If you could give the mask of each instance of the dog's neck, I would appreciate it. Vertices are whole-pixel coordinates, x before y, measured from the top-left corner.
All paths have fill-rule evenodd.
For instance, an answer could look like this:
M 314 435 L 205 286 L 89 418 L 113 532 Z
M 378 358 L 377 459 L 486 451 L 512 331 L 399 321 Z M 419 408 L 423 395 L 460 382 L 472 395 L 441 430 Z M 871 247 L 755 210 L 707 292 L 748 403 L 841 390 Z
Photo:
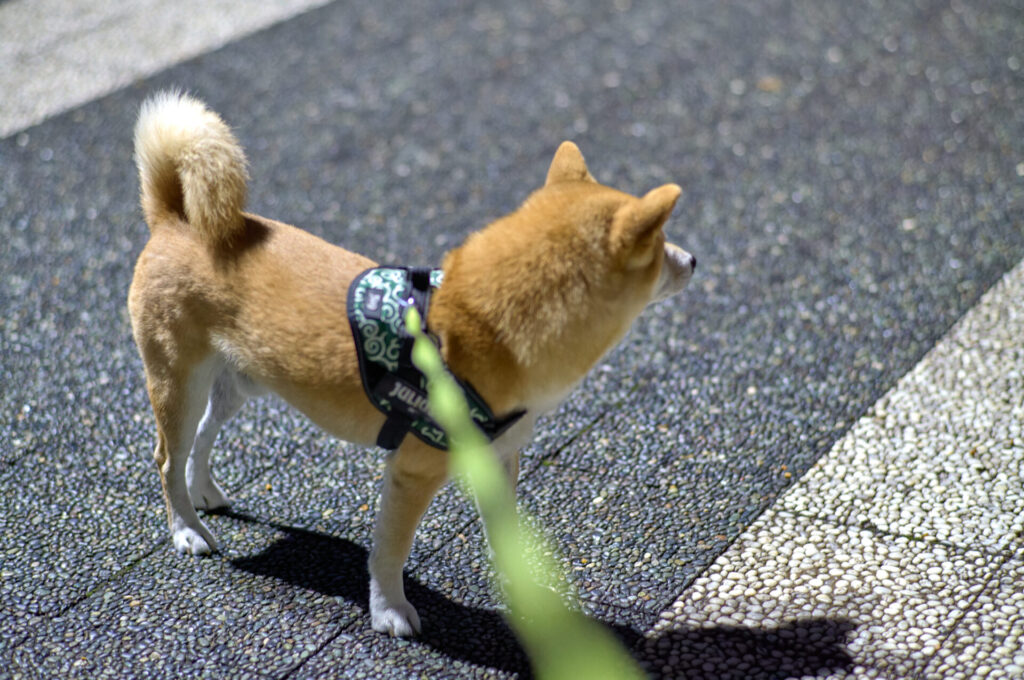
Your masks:
M 621 295 L 614 295 L 615 282 L 589 280 L 590 271 L 547 256 L 547 249 L 507 238 L 488 239 L 486 231 L 480 232 L 446 257 L 444 264 L 444 281 L 433 297 L 428 319 L 430 329 L 441 339 L 443 356 L 453 372 L 473 384 L 497 415 L 522 408 L 542 411 L 561 400 L 623 335 L 634 317 L 642 310 L 645 301 L 625 302 L 636 308 L 626 315 L 611 306 L 624 304 Z M 489 243 L 501 243 L 502 267 L 496 270 L 479 265 L 494 259 L 478 257 L 475 251 L 488 248 Z

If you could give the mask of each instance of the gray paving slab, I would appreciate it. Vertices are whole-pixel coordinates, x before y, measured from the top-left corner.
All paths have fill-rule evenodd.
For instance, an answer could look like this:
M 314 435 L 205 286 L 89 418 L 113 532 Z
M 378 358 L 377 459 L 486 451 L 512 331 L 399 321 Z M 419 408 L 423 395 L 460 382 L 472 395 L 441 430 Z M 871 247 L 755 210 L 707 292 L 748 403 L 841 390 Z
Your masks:
M 499 622 L 472 510 L 451 490 L 430 509 L 408 572 L 413 601 L 433 616 L 425 641 L 397 643 L 368 635 L 361 582 L 380 453 L 336 445 L 273 400 L 252 405 L 228 428 L 215 456 L 228 487 L 239 499 L 238 515 L 209 518 L 226 544 L 222 557 L 177 566 L 162 535 L 158 483 L 149 458 L 152 426 L 123 306 L 133 260 L 145 239 L 131 159 L 130 131 L 139 102 L 152 90 L 179 85 L 204 98 L 233 124 L 252 162 L 251 207 L 384 261 L 433 263 L 467 233 L 512 207 L 542 178 L 553 149 L 564 137 L 577 139 L 598 178 L 637 193 L 671 180 L 687 189 L 669 229 L 702 263 L 687 297 L 655 306 L 560 412 L 544 420 L 524 467 L 522 495 L 566 557 L 584 608 L 633 640 L 891 387 L 1002 274 L 1023 258 L 1024 130 L 1021 75 L 1022 11 L 1012 4 L 766 2 L 753 5 L 699 0 L 678 6 L 570 2 L 533 6 L 492 3 L 334 3 L 172 68 L 0 140 L 0 409 L 0 488 L 10 513 L 3 513 L 2 620 L 20 633 L 0 653 L 42 673 L 70 670 L 75 658 L 61 647 L 110 662 L 108 672 L 167 674 L 177 667 L 211 675 L 189 629 L 195 613 L 170 601 L 174 588 L 202 594 L 211 580 L 251 614 L 236 634 L 266 630 L 286 603 L 299 602 L 299 615 L 261 657 L 210 656 L 212 666 L 274 674 L 404 677 L 410 667 L 427 673 L 524 675 L 521 652 Z M 675 636 L 784 658 L 789 648 L 755 630 L 700 631 Z M 125 632 L 135 608 L 117 598 L 141 584 L 167 619 Z M 822 639 L 823 668 L 846 633 L 840 625 L 790 625 L 792 634 Z M 146 633 L 166 655 L 150 665 L 124 653 Z M 665 666 L 675 637 L 637 650 L 654 669 Z M 329 633 L 305 626 L 323 608 L 337 613 Z M 480 641 L 463 619 L 489 631 Z

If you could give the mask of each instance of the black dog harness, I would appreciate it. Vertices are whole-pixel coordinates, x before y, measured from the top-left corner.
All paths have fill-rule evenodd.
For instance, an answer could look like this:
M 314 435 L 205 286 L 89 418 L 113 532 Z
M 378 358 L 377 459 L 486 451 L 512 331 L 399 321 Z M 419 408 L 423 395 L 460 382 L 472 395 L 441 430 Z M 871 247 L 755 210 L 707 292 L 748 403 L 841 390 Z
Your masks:
M 377 445 L 386 449 L 396 449 L 409 431 L 429 445 L 444 450 L 449 449 L 446 433 L 429 415 L 426 379 L 410 360 L 413 338 L 405 327 L 405 311 L 410 306 L 415 306 L 425 326 L 431 294 L 441 285 L 443 274 L 441 269 L 393 267 L 377 267 L 362 272 L 351 283 L 347 298 L 347 312 L 354 338 L 363 385 L 371 403 L 388 417 L 377 438 Z M 526 413 L 521 410 L 498 419 L 483 399 L 468 382 L 453 376 L 463 391 L 474 422 L 492 442 Z M 425 329 L 428 336 L 438 345 L 438 340 Z

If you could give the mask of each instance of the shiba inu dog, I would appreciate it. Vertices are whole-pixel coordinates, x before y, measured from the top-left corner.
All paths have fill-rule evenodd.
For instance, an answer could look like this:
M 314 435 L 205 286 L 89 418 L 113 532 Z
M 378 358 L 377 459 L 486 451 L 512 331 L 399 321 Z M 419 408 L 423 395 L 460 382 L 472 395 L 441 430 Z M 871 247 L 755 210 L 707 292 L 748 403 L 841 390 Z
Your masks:
M 347 293 L 354 279 L 377 263 L 286 224 L 244 212 L 247 178 L 245 154 L 225 123 L 195 98 L 164 92 L 143 103 L 135 130 L 135 154 L 140 177 L 142 209 L 152 234 L 137 262 L 128 300 L 133 332 L 145 369 L 146 383 L 157 426 L 156 454 L 174 548 L 196 556 L 216 550 L 216 541 L 195 510 L 228 506 L 228 497 L 211 475 L 210 451 L 218 429 L 252 396 L 273 391 L 334 437 L 366 445 L 374 444 L 389 418 L 368 399 L 346 310 Z M 666 241 L 663 229 L 681 190 L 669 183 L 638 198 L 596 183 L 576 145 L 564 141 L 555 154 L 544 183 L 519 209 L 473 234 L 443 259 L 443 280 L 431 293 L 425 320 L 451 373 L 471 386 L 496 417 L 518 414 L 492 441 L 513 485 L 518 474 L 519 450 L 529 439 L 537 416 L 554 408 L 626 331 L 647 304 L 681 291 L 695 270 L 695 257 Z M 388 459 L 369 561 L 372 628 L 395 635 L 412 635 L 421 628 L 417 612 L 405 597 L 402 572 L 419 519 L 447 477 L 447 451 L 414 436 L 403 436 Z M 422 404 L 403 392 L 413 407 Z

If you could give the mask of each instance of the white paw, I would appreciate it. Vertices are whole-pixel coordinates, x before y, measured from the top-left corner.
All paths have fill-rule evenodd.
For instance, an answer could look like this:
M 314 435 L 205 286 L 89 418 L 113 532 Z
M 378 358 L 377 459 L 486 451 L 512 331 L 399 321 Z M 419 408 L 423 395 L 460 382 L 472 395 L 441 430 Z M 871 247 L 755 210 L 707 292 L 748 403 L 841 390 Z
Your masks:
M 371 601 L 371 616 L 372 626 L 375 631 L 399 637 L 408 637 L 418 634 L 421 630 L 421 625 L 417 610 L 409 603 L 405 601 L 393 606 L 376 605 Z
M 205 538 L 200 532 L 188 527 L 183 527 L 173 531 L 173 541 L 175 548 L 179 553 L 195 555 L 207 555 L 212 553 L 217 548 L 216 543 L 212 536 L 207 532 Z
M 419 615 L 416 610 L 407 600 L 404 594 L 401 570 L 384 570 L 386 576 L 382 577 L 374 567 L 374 557 L 371 556 L 370 571 L 371 571 L 369 601 L 372 628 L 376 631 L 394 636 L 407 637 L 420 633 L 421 628 Z
M 208 478 L 204 483 L 197 483 L 189 487 L 189 494 L 195 509 L 210 510 L 228 508 L 231 504 L 230 500 L 218 484 L 212 478 Z

